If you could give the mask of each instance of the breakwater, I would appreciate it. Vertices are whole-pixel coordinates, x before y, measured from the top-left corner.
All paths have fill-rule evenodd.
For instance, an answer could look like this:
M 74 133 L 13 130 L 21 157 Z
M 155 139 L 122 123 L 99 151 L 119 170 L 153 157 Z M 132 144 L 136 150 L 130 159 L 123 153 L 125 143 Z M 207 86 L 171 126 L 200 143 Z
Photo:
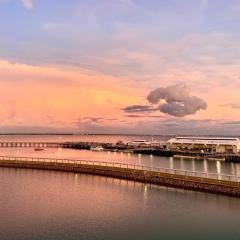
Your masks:
M 0 156 L 0 167 L 15 168 L 24 168 L 35 169 L 50 170 L 63 171 L 77 173 L 94 174 L 103 176 L 123 179 L 145 183 L 163 186 L 179 188 L 189 190 L 199 191 L 213 193 L 222 194 L 230 196 L 240 197 L 240 177 L 230 175 L 218 174 L 214 174 L 203 172 L 188 171 L 184 170 L 163 168 L 158 168 L 132 164 L 128 164 L 109 162 L 92 161 L 82 160 L 59 159 L 47 158 L 18 157 L 4 156 Z

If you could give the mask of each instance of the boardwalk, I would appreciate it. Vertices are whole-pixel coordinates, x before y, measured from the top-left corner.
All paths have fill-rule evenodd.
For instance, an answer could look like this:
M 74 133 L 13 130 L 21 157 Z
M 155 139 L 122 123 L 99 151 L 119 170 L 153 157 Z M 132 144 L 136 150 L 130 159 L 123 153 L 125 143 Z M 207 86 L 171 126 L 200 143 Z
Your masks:
M 240 197 L 240 177 L 229 175 L 222 175 L 199 172 L 189 171 L 174 169 L 149 167 L 140 165 L 108 162 L 62 159 L 44 158 L 22 157 L 0 156 L 0 167 L 19 168 L 41 169 L 48 170 L 66 171 L 68 172 L 92 174 L 118 178 L 141 182 L 146 183 L 193 190 L 223 194 L 233 196 Z

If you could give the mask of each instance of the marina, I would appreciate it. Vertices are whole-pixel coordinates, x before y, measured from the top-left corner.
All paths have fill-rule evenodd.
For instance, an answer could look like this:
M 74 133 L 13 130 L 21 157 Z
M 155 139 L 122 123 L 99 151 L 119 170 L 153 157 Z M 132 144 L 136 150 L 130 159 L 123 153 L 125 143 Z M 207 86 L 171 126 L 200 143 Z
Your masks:
M 60 158 L 75 159 L 97 161 L 118 162 L 132 164 L 138 164 L 146 166 L 168 168 L 195 171 L 213 173 L 232 175 L 240 176 L 240 164 L 238 163 L 239 157 L 237 154 L 216 154 L 197 152 L 183 150 L 174 151 L 168 150 L 161 147 L 172 137 L 166 136 L 154 136 L 154 147 L 150 148 L 142 147 L 129 147 L 126 143 L 134 141 L 136 139 L 145 139 L 149 142 L 152 142 L 152 136 L 110 135 L 13 135 L 0 135 L 0 155 L 13 156 L 43 157 L 48 158 Z M 91 146 L 95 147 L 100 146 L 100 151 L 90 151 Z M 44 149 L 40 151 L 34 151 L 35 148 Z M 158 145 L 155 143 L 161 143 Z M 228 159 L 225 159 L 226 155 Z
M 0 147 L 13 148 L 34 148 L 37 150 L 42 150 L 45 148 L 58 148 L 83 149 L 97 151 L 116 151 L 128 153 L 145 154 L 149 155 L 162 156 L 172 157 L 177 156 L 181 156 L 185 158 L 191 159 L 210 160 L 217 160 L 233 162 L 240 162 L 240 155 L 238 151 L 236 153 L 223 151 L 224 150 L 218 151 L 203 151 L 201 146 L 197 151 L 195 147 L 193 149 L 185 147 L 178 148 L 174 147 L 169 147 L 169 142 L 155 142 L 152 144 L 144 140 L 139 141 L 135 141 L 124 143 L 121 141 L 116 143 L 102 142 L 45 142 L 41 141 L 37 142 L 15 141 L 0 141 Z M 211 146 L 207 146 L 209 150 Z M 170 145 L 172 146 L 172 142 Z

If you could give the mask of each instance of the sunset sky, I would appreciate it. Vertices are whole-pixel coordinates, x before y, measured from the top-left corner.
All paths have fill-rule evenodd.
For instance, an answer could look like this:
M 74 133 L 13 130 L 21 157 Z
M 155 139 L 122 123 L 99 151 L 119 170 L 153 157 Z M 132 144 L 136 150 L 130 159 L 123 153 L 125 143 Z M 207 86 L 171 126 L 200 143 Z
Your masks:
M 0 132 L 37 132 L 106 133 L 184 134 L 219 134 L 240 135 L 240 0 L 87 0 L 0 0 L 0 85 L 1 89 L 0 102 Z

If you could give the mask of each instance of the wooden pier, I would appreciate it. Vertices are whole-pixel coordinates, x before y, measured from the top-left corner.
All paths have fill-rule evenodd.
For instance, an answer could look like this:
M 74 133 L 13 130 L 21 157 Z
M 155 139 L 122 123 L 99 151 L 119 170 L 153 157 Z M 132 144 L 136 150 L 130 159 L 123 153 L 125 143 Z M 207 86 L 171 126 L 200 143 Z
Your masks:
M 35 147 L 54 148 L 63 147 L 64 143 L 52 142 L 19 142 L 15 141 L 11 142 L 1 141 L 0 143 L 0 147 L 15 147 L 13 148 L 20 147 L 24 147 L 37 148 Z
M 176 169 L 161 168 L 149 167 L 140 165 L 109 162 L 64 159 L 42 158 L 22 157 L 0 156 L 0 167 L 13 168 L 23 168 L 47 170 L 63 171 L 68 172 L 90 174 L 100 175 L 108 177 L 118 178 L 150 184 L 158 185 L 183 189 L 213 193 L 228 195 L 229 196 L 240 197 L 240 177 L 231 175 L 221 175 L 202 172 L 189 171 Z

